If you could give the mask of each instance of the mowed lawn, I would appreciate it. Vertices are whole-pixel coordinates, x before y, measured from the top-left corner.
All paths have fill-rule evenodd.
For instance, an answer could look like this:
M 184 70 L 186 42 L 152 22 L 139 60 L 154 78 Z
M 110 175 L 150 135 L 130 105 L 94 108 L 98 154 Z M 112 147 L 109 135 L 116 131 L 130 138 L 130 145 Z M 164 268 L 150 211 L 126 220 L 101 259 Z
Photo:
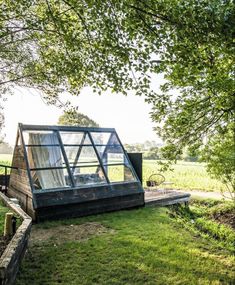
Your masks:
M 37 285 L 45 284 L 49 285 L 62 284 L 70 285 L 85 284 L 89 285 L 94 284 L 134 284 L 153 284 L 235 284 L 235 267 L 234 256 L 230 253 L 217 247 L 214 243 L 194 235 L 170 218 L 166 208 L 143 208 L 138 210 L 123 211 L 76 219 L 66 220 L 55 222 L 47 222 L 43 224 L 34 225 L 34 235 L 36 239 L 32 241 L 22 265 L 17 280 L 16 285 L 32 284 Z M 90 225 L 94 223 L 101 226 L 107 230 L 97 235 L 94 233 L 85 239 L 75 240 L 76 232 L 72 233 L 70 228 L 83 223 Z M 61 237 L 55 229 L 59 227 L 66 228 L 70 230 L 68 234 L 61 232 Z M 51 230 L 55 234 L 45 238 Z

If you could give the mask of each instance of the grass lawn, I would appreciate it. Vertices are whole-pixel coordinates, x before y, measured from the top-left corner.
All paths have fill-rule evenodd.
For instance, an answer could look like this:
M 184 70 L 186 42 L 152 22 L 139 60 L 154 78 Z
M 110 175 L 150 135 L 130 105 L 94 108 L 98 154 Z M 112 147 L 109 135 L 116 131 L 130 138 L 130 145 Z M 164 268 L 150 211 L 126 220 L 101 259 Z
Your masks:
M 227 251 L 198 236 L 193 236 L 191 232 L 187 230 L 170 218 L 166 208 L 144 208 L 130 211 L 123 211 L 77 219 L 65 220 L 34 225 L 35 236 L 44 233 L 44 239 L 33 240 L 20 270 L 16 285 L 35 284 L 33 285 L 78 284 L 141 284 L 229 284 L 234 284 L 235 268 L 234 257 Z M 100 224 L 108 230 L 98 234 L 92 234 L 88 238 L 75 240 L 76 232 L 72 233 L 71 228 L 83 223 L 93 223 Z M 69 228 L 67 235 L 61 232 L 61 239 L 56 229 L 60 226 Z M 54 230 L 54 234 L 46 239 L 48 232 Z
M 162 174 L 166 177 L 166 181 L 174 182 L 173 187 L 177 189 L 188 190 L 194 190 L 215 191 L 219 192 L 220 190 L 227 191 L 226 187 L 219 181 L 210 177 L 206 171 L 205 164 L 201 163 L 191 162 L 178 161 L 174 167 L 174 171 L 168 171 Z M 153 160 L 143 160 L 143 177 L 144 181 L 148 180 L 149 176 L 154 173 L 158 173 L 159 165 L 158 167 L 157 161 Z
M 2 205 L 1 200 L 0 202 L 0 236 L 2 236 L 4 231 L 4 230 L 5 214 L 10 210 L 6 207 Z

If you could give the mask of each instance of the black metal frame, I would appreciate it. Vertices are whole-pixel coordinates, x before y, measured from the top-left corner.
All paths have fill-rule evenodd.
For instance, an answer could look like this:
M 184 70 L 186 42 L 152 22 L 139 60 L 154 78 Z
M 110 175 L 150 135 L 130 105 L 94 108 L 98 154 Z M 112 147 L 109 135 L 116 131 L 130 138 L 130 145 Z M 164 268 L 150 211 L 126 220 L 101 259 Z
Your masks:
M 83 127 L 63 126 L 57 126 L 35 125 L 27 125 L 19 124 L 19 132 L 21 141 L 23 146 L 26 162 L 26 166 L 29 178 L 30 185 L 33 194 L 43 192 L 52 192 L 57 190 L 70 189 L 78 189 L 81 187 L 75 185 L 75 181 L 73 175 L 73 171 L 76 167 L 70 166 L 65 150 L 64 146 L 78 146 L 77 160 L 79 157 L 82 146 L 92 146 L 95 152 L 98 159 L 99 165 L 93 165 L 100 167 L 104 174 L 107 183 L 101 183 L 100 185 L 105 185 L 112 189 L 112 184 L 124 184 L 133 183 L 133 181 L 114 182 L 110 182 L 107 174 L 105 170 L 105 166 L 110 165 L 122 165 L 126 166 L 126 164 L 131 165 L 131 163 L 125 150 L 114 128 L 87 128 Z M 34 147 L 55 146 L 61 149 L 65 165 L 64 167 L 46 167 L 41 169 L 39 168 L 30 168 L 28 158 L 26 147 Z M 68 187 L 64 187 L 49 189 L 34 189 L 31 171 L 39 170 L 60 169 L 58 168 L 66 169 L 72 185 Z M 111 133 L 110 139 L 114 135 L 115 135 L 119 143 L 114 145 L 120 146 L 124 154 L 124 163 L 108 164 L 104 164 L 101 157 L 100 157 L 96 147 L 99 146 L 106 146 L 105 150 L 109 146 L 110 138 L 107 144 L 95 144 L 93 139 L 91 135 L 92 132 L 99 133 Z M 59 144 L 49 145 L 46 144 L 44 145 L 25 144 L 23 134 L 24 131 L 51 131 L 56 133 L 58 140 Z M 92 144 L 82 144 L 82 140 L 80 144 L 64 144 L 60 135 L 60 132 L 69 132 L 73 133 L 82 132 L 84 133 L 84 138 L 87 134 Z M 135 171 L 132 167 L 130 169 L 136 181 L 141 187 L 141 184 Z M 95 187 L 100 186 L 98 184 L 92 186 Z M 90 186 L 88 183 L 85 187 Z M 84 188 L 85 185 L 80 186 Z

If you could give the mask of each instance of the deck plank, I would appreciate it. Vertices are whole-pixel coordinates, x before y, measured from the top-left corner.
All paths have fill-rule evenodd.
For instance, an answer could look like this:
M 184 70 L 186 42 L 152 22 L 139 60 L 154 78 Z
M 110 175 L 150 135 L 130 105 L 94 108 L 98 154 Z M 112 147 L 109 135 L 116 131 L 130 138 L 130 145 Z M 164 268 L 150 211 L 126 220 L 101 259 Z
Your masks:
M 181 192 L 173 190 L 165 190 L 167 191 L 159 190 L 155 190 L 151 191 L 149 190 L 145 190 L 145 205 L 148 206 L 164 206 L 176 204 L 181 203 L 188 203 L 191 195 L 189 193 Z

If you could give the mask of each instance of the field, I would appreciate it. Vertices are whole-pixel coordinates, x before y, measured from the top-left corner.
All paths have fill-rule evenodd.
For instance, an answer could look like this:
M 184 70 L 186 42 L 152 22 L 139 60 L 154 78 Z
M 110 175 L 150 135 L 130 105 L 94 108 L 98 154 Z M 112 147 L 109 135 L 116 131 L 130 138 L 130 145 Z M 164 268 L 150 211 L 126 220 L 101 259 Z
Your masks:
M 12 155 L 10 154 L 0 154 L 0 164 L 5 165 L 11 165 L 12 159 Z M 5 169 L 2 167 L 0 167 L 0 174 L 4 174 L 5 173 Z M 10 173 L 10 169 L 8 169 L 8 173 Z
M 190 191 L 188 190 L 218 191 L 226 191 L 226 187 L 222 183 L 217 180 L 211 178 L 206 171 L 205 164 L 193 162 L 189 162 L 179 161 L 174 167 L 174 171 L 168 171 L 162 174 L 166 177 L 166 181 L 170 181 L 174 183 L 172 188 L 184 190 Z M 143 160 L 143 174 L 144 186 L 146 186 L 146 182 L 152 173 L 159 173 L 159 167 L 156 160 Z M 6 154 L 0 154 L 0 164 L 5 164 L 10 165 L 11 163 L 12 155 Z M 4 173 L 4 169 L 0 167 L 0 174 Z
M 169 284 L 234 284 L 234 258 L 231 253 L 213 244 L 209 240 L 193 234 L 170 218 L 167 208 L 143 208 L 138 210 L 122 211 L 83 218 L 43 223 L 34 226 L 29 250 L 24 260 L 17 279 L 16 285 L 32 284 L 36 285 L 43 284 L 75 284 L 103 284 L 121 285 L 126 284 L 140 285 Z
M 179 161 L 174 167 L 174 171 L 168 171 L 162 174 L 166 177 L 166 181 L 170 181 L 174 183 L 173 187 L 176 189 L 189 190 L 217 191 L 225 191 L 226 187 L 219 181 L 211 178 L 206 171 L 206 167 L 204 163 L 189 162 Z M 158 173 L 159 165 L 158 167 L 157 161 L 151 160 L 144 160 L 143 165 L 143 175 L 144 181 L 148 180 L 149 176 L 154 173 Z

